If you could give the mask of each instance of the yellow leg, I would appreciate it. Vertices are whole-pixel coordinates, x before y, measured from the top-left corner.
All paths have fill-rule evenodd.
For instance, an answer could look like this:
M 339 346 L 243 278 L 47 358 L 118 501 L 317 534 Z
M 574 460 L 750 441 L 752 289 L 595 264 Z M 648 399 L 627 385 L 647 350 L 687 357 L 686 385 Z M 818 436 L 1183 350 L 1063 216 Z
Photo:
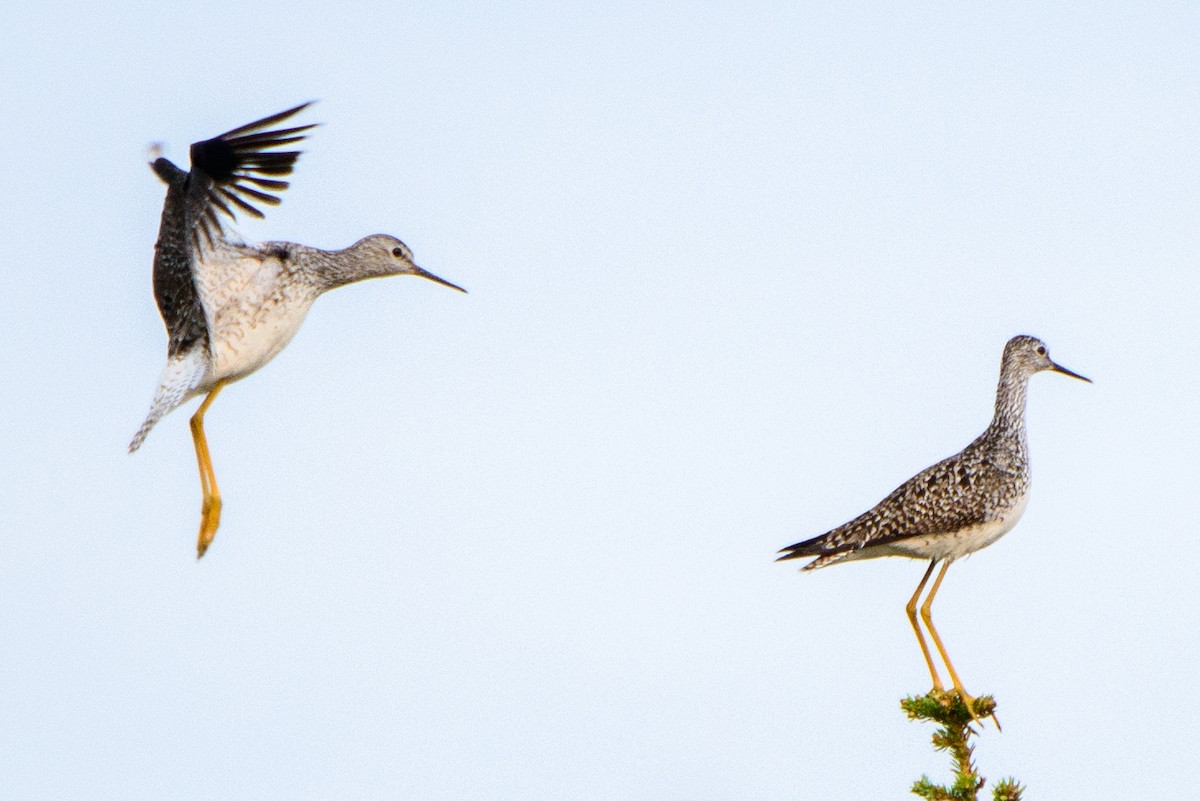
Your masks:
M 917 602 L 938 560 L 932 560 L 924 575 L 905 609 L 932 677 L 933 683 L 933 690 L 938 691 L 943 690 L 943 685 L 937 672 L 917 620 Z
M 932 602 L 948 569 L 953 560 L 946 560 L 920 610 L 921 617 L 924 621 L 938 651 L 950 674 L 954 688 L 970 712 L 973 719 L 980 723 L 974 709 L 975 698 L 967 693 L 953 665 L 933 623 L 931 611 Z M 998 718 L 993 714 L 992 719 L 1000 730 Z
M 211 543 L 219 526 L 222 503 L 213 468 L 210 454 L 203 427 L 203 419 L 206 412 L 226 382 L 221 381 L 215 385 L 190 420 L 190 425 L 193 437 L 199 469 L 202 494 L 201 521 L 197 544 L 198 559 L 202 557 Z

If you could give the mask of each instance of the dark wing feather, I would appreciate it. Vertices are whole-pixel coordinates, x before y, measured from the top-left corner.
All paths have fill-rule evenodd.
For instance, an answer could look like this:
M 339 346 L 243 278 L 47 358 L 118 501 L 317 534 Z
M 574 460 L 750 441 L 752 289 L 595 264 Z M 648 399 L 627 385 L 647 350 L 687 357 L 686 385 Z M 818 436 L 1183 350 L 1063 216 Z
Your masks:
M 311 105 L 306 103 L 191 145 L 192 172 L 187 173 L 163 157 L 151 164 L 154 171 L 168 186 L 156 248 L 153 279 L 156 301 L 169 333 L 169 357 L 208 342 L 207 320 L 192 275 L 201 242 L 211 248 L 222 234 L 220 214 L 234 220 L 236 209 L 261 218 L 262 213 L 253 203 L 276 205 L 281 201 L 275 194 L 288 188 L 288 182 L 272 177 L 289 175 L 300 151 L 271 151 L 276 147 L 301 141 L 312 125 L 266 130 Z
M 193 281 L 192 268 L 195 252 L 192 235 L 189 231 L 186 211 L 189 174 L 164 158 L 159 158 L 151 165 L 155 172 L 168 186 L 156 244 L 153 271 L 153 284 L 156 302 L 169 334 L 168 353 L 169 358 L 198 346 L 207 346 L 208 340 L 206 318 Z
M 228 131 L 216 137 L 192 144 L 190 151 L 192 170 L 188 198 L 189 212 L 194 223 L 193 242 L 198 246 L 202 237 L 209 246 L 221 235 L 220 213 L 234 220 L 236 209 L 260 218 L 264 215 L 256 204 L 277 205 L 282 201 L 275 193 L 284 191 L 290 183 L 276 178 L 291 173 L 300 151 L 273 151 L 278 147 L 302 141 L 315 124 L 269 130 L 272 126 L 294 116 L 312 103 L 300 105 Z

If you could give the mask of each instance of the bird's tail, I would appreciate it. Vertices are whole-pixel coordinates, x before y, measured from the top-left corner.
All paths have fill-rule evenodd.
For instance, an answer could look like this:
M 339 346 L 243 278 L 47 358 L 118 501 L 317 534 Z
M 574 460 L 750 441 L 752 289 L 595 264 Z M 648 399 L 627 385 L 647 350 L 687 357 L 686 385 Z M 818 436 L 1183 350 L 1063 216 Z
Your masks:
M 128 447 L 128 451 L 131 455 L 141 446 L 150 431 L 162 416 L 166 414 L 169 409 L 161 408 L 157 401 L 157 396 L 155 402 L 146 418 L 135 434 Z
M 844 548 L 830 547 L 828 540 L 828 533 L 812 539 L 789 546 L 780 550 L 776 561 L 783 561 L 811 557 L 818 557 L 800 569 L 804 571 L 815 570 L 838 562 L 850 557 L 854 552 L 854 548 Z
M 169 359 L 162 375 L 148 414 L 128 446 L 130 455 L 140 447 L 155 424 L 168 413 L 196 394 L 203 383 L 207 372 L 207 361 L 204 347 L 196 347 L 186 353 Z

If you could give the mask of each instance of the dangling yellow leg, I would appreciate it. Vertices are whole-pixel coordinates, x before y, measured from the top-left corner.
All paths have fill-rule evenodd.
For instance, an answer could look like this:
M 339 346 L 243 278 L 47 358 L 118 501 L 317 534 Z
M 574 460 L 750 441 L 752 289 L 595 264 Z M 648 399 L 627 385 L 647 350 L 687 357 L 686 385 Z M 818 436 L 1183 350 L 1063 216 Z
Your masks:
M 950 674 L 954 688 L 966 706 L 973 720 L 982 723 L 977 716 L 974 709 L 975 698 L 967 693 L 953 665 L 932 621 L 931 608 L 933 600 L 948 569 L 953 560 L 946 560 L 920 610 L 921 617 L 924 621 L 938 651 Z M 998 719 L 993 712 L 991 716 L 999 731 L 1000 727 Z
M 213 468 L 210 454 L 203 427 L 203 419 L 207 410 L 226 383 L 220 380 L 212 389 L 190 420 L 190 424 L 198 462 L 202 493 L 202 504 L 201 521 L 197 544 L 198 559 L 202 557 L 211 543 L 219 526 L 222 503 Z
M 932 560 L 924 575 L 905 609 L 932 677 L 933 683 L 933 690 L 938 691 L 943 690 L 943 685 L 937 672 L 917 620 L 917 602 L 938 560 Z

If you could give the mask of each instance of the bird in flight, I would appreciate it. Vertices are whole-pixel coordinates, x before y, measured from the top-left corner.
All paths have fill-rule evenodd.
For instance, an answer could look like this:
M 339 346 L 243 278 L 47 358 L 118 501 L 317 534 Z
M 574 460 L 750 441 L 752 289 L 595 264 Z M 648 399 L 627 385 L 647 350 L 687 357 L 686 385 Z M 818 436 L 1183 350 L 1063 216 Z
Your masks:
M 463 289 L 416 266 L 412 252 L 401 240 L 383 233 L 367 236 L 345 249 L 329 251 L 289 242 L 244 243 L 228 232 L 225 219 L 234 220 L 237 213 L 263 218 L 259 205 L 278 205 L 300 151 L 278 149 L 302 141 L 315 124 L 275 128 L 311 105 L 306 103 L 190 145 L 190 172 L 159 156 L 150 166 L 167 187 L 153 263 L 154 295 L 169 336 L 166 362 L 149 413 L 129 445 L 130 454 L 139 448 L 153 426 L 166 414 L 195 396 L 206 395 L 190 422 L 203 494 L 197 547 L 198 558 L 204 555 L 219 527 L 222 504 L 204 431 L 204 416 L 223 387 L 249 375 L 273 359 L 292 339 L 316 298 L 328 290 L 365 279 L 394 275 L 416 275 L 465 293 Z

